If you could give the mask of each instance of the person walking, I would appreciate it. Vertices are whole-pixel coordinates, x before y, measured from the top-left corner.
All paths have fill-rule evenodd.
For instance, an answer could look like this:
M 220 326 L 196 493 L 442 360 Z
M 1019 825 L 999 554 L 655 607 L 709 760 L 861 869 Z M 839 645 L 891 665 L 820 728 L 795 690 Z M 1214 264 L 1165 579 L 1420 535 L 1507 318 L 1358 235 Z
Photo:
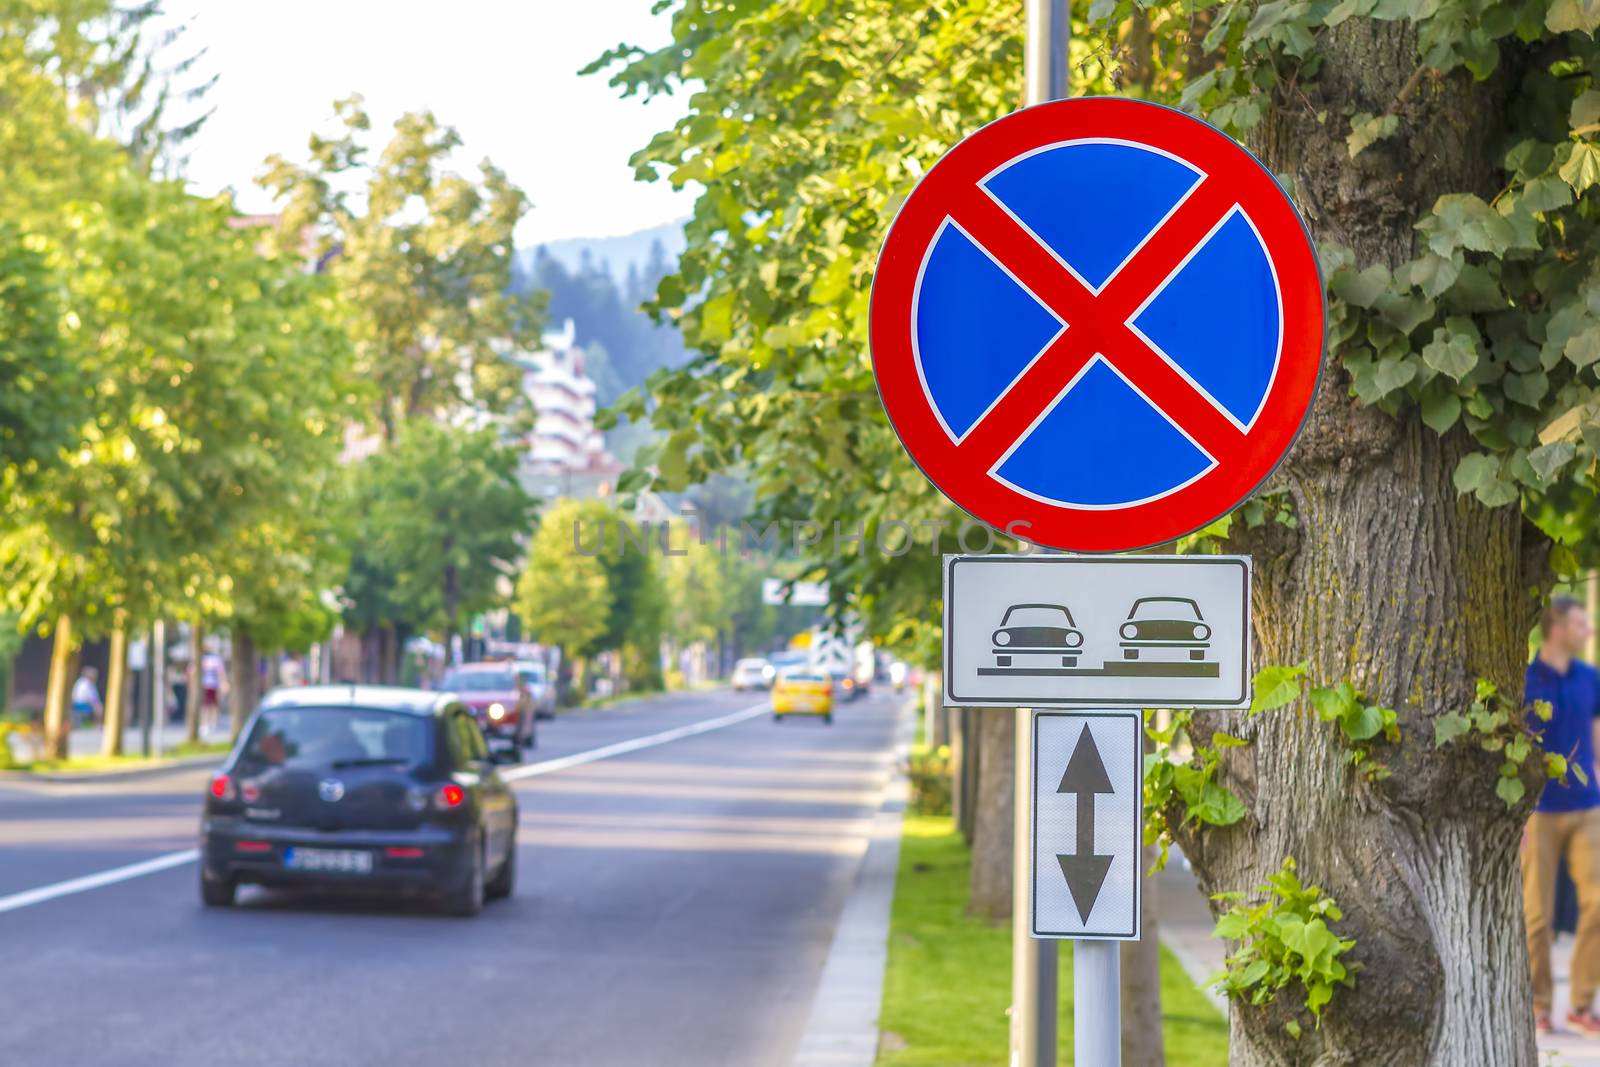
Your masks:
M 1526 673 L 1525 701 L 1547 701 L 1553 710 L 1547 723 L 1530 716 L 1530 724 L 1545 751 L 1565 757 L 1571 769 L 1563 780 L 1548 782 L 1525 829 L 1522 847 L 1523 884 L 1527 942 L 1531 966 L 1536 1029 L 1543 1034 L 1553 1030 L 1552 926 L 1558 866 L 1564 858 L 1576 887 L 1579 912 L 1571 975 L 1571 1005 L 1565 1021 L 1583 1035 L 1600 1036 L 1600 1018 L 1594 1014 L 1593 1001 L 1600 984 L 1600 783 L 1595 764 L 1596 715 L 1600 712 L 1600 674 L 1576 657 L 1585 650 L 1594 630 L 1587 611 L 1576 599 L 1560 596 L 1553 598 L 1540 617 L 1541 644 Z
M 103 704 L 97 686 L 98 671 L 95 667 L 85 666 L 71 691 L 71 702 L 73 711 L 80 724 L 87 725 L 98 719 L 103 709 Z

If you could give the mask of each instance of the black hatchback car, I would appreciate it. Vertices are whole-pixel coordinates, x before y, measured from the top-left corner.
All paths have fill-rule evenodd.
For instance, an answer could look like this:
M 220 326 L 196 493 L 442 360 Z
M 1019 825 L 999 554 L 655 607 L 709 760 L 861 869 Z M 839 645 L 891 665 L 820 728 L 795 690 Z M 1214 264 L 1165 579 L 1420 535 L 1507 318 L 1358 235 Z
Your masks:
M 451 914 L 470 916 L 479 913 L 486 898 L 509 896 L 515 883 L 518 809 L 515 796 L 500 776 L 474 716 L 457 697 L 419 690 L 365 686 L 316 686 L 277 690 L 264 699 L 221 769 L 209 781 L 201 829 L 201 896 L 207 906 L 231 906 L 238 885 L 248 883 L 282 888 L 355 889 L 435 896 Z

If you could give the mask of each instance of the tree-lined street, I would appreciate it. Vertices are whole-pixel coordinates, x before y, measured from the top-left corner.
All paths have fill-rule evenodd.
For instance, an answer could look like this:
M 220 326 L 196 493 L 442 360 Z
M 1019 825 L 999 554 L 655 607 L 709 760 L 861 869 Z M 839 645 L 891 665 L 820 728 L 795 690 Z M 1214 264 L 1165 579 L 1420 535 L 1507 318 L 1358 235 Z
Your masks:
M 547 723 L 538 761 L 556 760 L 759 708 L 761 713 L 718 729 L 520 780 L 522 882 L 516 895 L 469 924 L 435 916 L 426 906 L 249 891 L 233 911 L 205 911 L 195 902 L 193 863 L 0 913 L 0 985 L 8 991 L 4 1045 L 8 1061 L 164 1065 L 469 1061 L 676 1065 L 782 1063 L 792 1054 L 886 783 L 897 702 L 885 696 L 852 704 L 826 729 L 813 722 L 773 724 L 759 696 L 718 691 L 656 699 Z M 45 787 L 0 781 L 0 910 L 17 893 L 193 847 L 206 772 L 192 771 L 121 782 Z M 70 1005 L 72 1024 L 60 1026 L 60 1006 Z

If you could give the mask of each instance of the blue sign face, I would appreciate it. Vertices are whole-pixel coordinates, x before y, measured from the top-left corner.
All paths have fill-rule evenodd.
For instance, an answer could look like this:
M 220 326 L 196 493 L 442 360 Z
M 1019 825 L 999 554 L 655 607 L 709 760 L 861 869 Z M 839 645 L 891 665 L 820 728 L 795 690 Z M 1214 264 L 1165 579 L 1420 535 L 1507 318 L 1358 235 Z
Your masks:
M 1081 509 L 1117 509 L 1159 500 L 1195 482 L 1228 458 L 1203 442 L 1217 437 L 1196 424 L 1195 408 L 1169 402 L 1174 374 L 1214 410 L 1201 413 L 1225 420 L 1242 436 L 1256 426 L 1284 356 L 1284 308 L 1280 282 L 1257 225 L 1245 208 L 1225 197 L 1196 230 L 1164 235 L 1162 231 L 1207 178 L 1195 165 L 1159 149 L 1128 141 L 1094 138 L 1047 145 L 1010 159 L 983 178 L 978 187 L 1080 284 L 1079 312 L 1062 312 L 1063 301 L 1045 299 L 1023 279 L 1030 273 L 1001 247 L 989 247 L 947 216 L 923 256 L 912 300 L 912 354 L 927 402 L 951 443 L 959 448 L 1004 399 L 1011 412 L 989 477 L 1032 500 Z M 1071 379 L 1053 395 L 1007 396 L 1046 354 L 1072 367 Z M 1185 245 L 1156 258 L 1158 275 L 1140 267 L 1140 253 L 1159 238 Z

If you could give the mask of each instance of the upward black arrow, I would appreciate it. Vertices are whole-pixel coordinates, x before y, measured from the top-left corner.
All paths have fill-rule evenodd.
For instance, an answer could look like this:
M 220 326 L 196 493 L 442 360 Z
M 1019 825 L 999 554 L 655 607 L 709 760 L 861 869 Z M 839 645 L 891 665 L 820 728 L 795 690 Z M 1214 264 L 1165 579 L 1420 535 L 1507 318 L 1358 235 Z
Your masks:
M 1101 889 L 1113 857 L 1095 854 L 1095 799 L 1098 794 L 1111 794 L 1115 791 L 1104 765 L 1089 726 L 1085 724 L 1056 792 L 1076 795 L 1076 850 L 1074 854 L 1058 854 L 1057 858 L 1081 920 L 1086 923 Z

